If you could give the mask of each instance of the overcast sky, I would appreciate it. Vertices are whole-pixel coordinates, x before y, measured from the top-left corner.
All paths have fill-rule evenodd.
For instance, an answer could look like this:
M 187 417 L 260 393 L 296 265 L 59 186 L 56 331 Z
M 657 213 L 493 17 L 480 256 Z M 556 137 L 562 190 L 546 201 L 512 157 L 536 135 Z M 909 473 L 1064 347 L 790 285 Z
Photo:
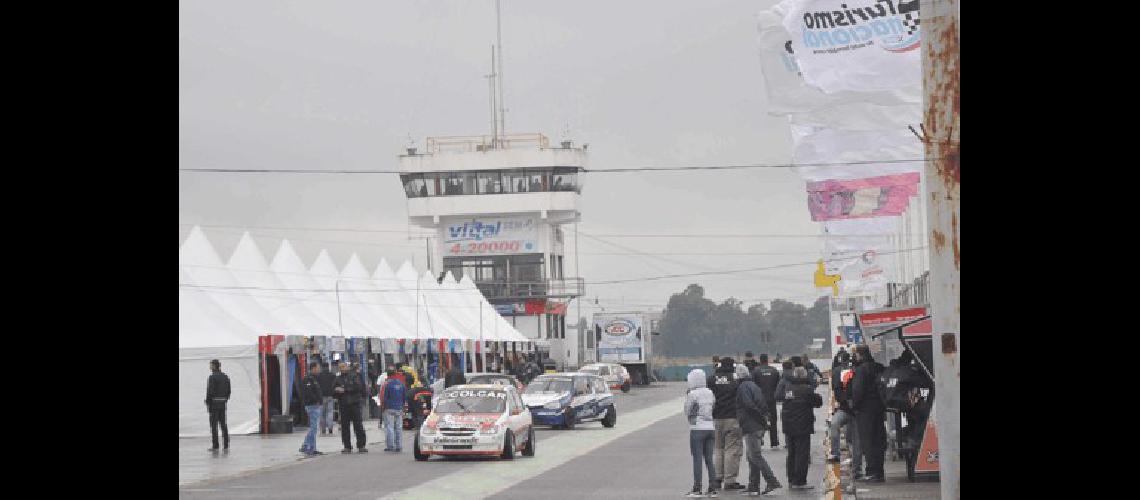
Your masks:
M 366 1 L 195 0 L 179 2 L 179 168 L 394 169 L 409 136 L 421 148 L 426 136 L 489 134 L 488 72 L 495 31 L 494 0 Z M 566 137 L 589 145 L 589 168 L 611 168 L 789 162 L 791 141 L 785 119 L 766 115 L 766 98 L 756 42 L 756 14 L 776 1 L 714 0 L 692 1 L 502 0 L 502 22 L 507 132 L 542 132 L 556 142 Z M 815 261 L 820 254 L 818 225 L 810 221 L 803 182 L 790 168 L 724 171 L 586 174 L 580 202 L 582 234 L 740 233 L 804 235 L 796 238 L 603 238 L 618 245 L 652 253 L 761 253 L 765 255 L 664 255 L 655 257 L 604 255 L 627 251 L 586 237 L 579 238 L 581 274 L 588 282 Z M 355 251 L 371 271 L 383 256 L 396 266 L 409 258 L 424 266 L 424 240 L 408 239 L 406 201 L 397 175 L 300 175 L 179 173 L 179 243 L 194 223 L 248 228 L 269 259 L 283 237 L 289 237 L 307 264 L 325 247 L 341 267 Z M 589 299 L 581 311 L 589 316 L 595 296 L 606 309 L 663 306 L 670 295 L 697 281 L 715 301 L 734 296 L 747 302 L 782 297 L 808 304 L 821 294 L 811 283 L 812 265 L 769 271 L 613 285 L 587 285 Z M 205 229 L 223 259 L 227 259 L 243 229 Z M 266 226 L 404 230 L 390 234 L 268 230 Z M 567 275 L 573 275 L 572 250 L 567 252 Z M 573 248 L 573 227 L 567 227 L 569 248 Z

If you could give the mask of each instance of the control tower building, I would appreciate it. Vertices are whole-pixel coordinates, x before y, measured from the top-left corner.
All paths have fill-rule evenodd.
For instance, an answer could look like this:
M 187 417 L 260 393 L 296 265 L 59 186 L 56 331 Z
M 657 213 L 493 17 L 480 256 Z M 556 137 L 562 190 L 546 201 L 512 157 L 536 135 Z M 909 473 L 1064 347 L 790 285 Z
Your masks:
M 432 231 L 430 267 L 438 277 L 449 271 L 457 280 L 468 276 L 500 314 L 525 335 L 536 340 L 535 346 L 564 369 L 579 364 L 578 338 L 567 338 L 566 319 L 569 302 L 585 292 L 582 278 L 565 275 L 565 228 L 579 220 L 580 175 L 586 163 L 586 146 L 576 147 L 568 140 L 553 148 L 543 134 L 512 134 L 495 136 L 427 137 L 424 152 L 410 147 L 399 159 L 400 178 L 405 191 L 410 224 Z

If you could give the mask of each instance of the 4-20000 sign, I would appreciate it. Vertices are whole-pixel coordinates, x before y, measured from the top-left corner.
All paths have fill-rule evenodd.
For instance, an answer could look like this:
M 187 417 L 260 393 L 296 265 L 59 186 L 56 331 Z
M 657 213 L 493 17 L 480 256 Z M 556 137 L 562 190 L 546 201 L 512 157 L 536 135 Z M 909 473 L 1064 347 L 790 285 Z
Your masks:
M 516 252 L 520 250 L 521 246 L 521 241 L 502 241 L 460 244 L 458 243 L 452 245 L 448 251 L 452 254 L 472 254 L 494 252 Z

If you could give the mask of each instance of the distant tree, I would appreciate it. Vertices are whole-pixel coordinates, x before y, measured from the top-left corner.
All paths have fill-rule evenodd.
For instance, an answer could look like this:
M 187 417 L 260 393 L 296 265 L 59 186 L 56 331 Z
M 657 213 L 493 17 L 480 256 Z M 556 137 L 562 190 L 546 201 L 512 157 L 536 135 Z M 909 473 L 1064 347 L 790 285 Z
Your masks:
M 815 337 L 828 337 L 829 315 L 827 297 L 821 297 L 810 308 L 782 299 L 773 300 L 770 308 L 758 303 L 744 309 L 743 302 L 735 298 L 730 298 L 718 304 L 706 298 L 704 288 L 698 284 L 690 284 L 681 292 L 671 296 L 662 319 L 658 353 L 667 356 L 696 356 L 737 353 L 742 351 L 796 353 L 803 352 Z

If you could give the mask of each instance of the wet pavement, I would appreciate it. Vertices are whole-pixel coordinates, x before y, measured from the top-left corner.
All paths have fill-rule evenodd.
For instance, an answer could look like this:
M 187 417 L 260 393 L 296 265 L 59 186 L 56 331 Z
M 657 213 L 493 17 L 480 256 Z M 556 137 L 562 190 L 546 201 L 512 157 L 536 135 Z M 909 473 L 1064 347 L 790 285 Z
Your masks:
M 411 431 L 405 431 L 403 454 L 383 453 L 383 434 L 374 420 L 366 424 L 370 454 L 340 455 L 340 435 L 318 437 L 318 448 L 330 454 L 303 460 L 298 450 L 305 433 L 265 436 L 234 436 L 229 454 L 208 453 L 209 438 L 180 439 L 180 498 L 504 498 L 682 498 L 692 484 L 692 462 L 689 454 L 687 421 L 680 415 L 685 383 L 662 383 L 650 388 L 635 388 L 630 394 L 617 394 L 618 424 L 610 430 L 597 423 L 582 424 L 570 431 L 537 428 L 537 456 L 520 457 L 513 461 L 469 459 L 414 461 L 410 453 Z M 887 462 L 888 482 L 871 488 L 861 485 L 858 498 L 937 498 L 938 483 L 908 483 L 901 462 Z M 817 413 L 808 483 L 816 488 L 806 491 L 777 490 L 768 496 L 782 497 L 819 498 L 823 491 L 824 458 L 823 439 L 825 421 L 822 407 Z M 785 469 L 786 450 L 765 447 L 763 454 L 781 481 L 787 484 Z M 740 472 L 747 478 L 748 463 L 742 457 Z M 722 493 L 721 497 L 738 497 L 738 493 Z

